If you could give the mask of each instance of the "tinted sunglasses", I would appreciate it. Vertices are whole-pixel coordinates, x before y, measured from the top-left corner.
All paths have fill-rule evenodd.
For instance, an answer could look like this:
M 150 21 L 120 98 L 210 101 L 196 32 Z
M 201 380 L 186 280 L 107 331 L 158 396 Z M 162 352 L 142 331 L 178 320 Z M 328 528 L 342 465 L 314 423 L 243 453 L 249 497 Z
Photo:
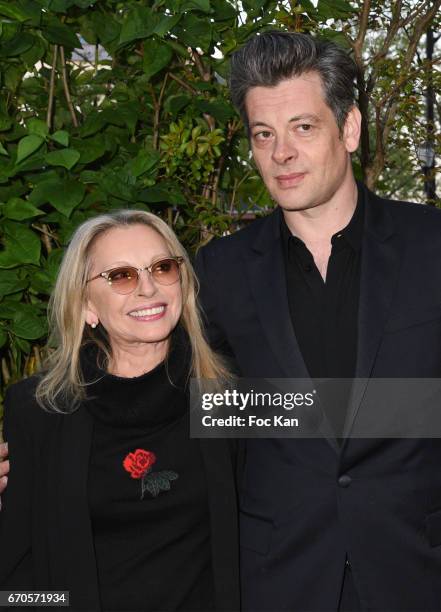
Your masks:
M 140 269 L 130 266 L 123 266 L 111 269 L 100 273 L 94 277 L 87 280 L 87 283 L 99 278 L 104 278 L 115 292 L 124 295 L 133 292 L 138 286 L 140 275 L 145 269 L 148 272 L 154 281 L 162 285 L 171 285 L 180 280 L 180 265 L 184 262 L 184 257 L 171 257 L 157 260 L 149 266 Z

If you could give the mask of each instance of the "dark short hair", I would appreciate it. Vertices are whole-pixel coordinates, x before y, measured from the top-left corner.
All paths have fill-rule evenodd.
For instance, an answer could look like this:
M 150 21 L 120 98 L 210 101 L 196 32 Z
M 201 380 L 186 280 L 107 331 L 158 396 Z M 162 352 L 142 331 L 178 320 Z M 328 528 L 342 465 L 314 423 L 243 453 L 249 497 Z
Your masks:
M 255 86 L 272 87 L 278 85 L 281 81 L 295 77 L 307 72 L 317 72 L 321 79 L 326 102 L 333 113 L 340 131 L 342 130 L 349 110 L 353 107 L 355 100 L 354 81 L 358 72 L 355 63 L 343 49 L 330 41 L 318 40 L 307 34 L 276 31 L 270 31 L 254 36 L 241 48 L 232 55 L 230 71 L 230 89 L 233 102 L 240 113 L 248 130 L 248 123 L 245 106 L 245 98 L 248 91 Z

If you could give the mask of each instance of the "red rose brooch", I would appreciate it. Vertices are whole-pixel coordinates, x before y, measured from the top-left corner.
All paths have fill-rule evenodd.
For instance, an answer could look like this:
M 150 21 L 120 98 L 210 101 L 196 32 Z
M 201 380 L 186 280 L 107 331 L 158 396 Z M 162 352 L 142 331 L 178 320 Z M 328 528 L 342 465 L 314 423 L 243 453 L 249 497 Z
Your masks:
M 164 470 L 157 472 L 152 472 L 152 466 L 156 461 L 156 457 L 155 453 L 141 449 L 137 449 L 129 454 L 123 459 L 123 466 L 133 479 L 141 479 L 141 499 L 143 499 L 147 490 L 153 497 L 157 497 L 160 492 L 170 490 L 171 487 L 170 482 L 178 478 L 178 474 L 170 470 Z

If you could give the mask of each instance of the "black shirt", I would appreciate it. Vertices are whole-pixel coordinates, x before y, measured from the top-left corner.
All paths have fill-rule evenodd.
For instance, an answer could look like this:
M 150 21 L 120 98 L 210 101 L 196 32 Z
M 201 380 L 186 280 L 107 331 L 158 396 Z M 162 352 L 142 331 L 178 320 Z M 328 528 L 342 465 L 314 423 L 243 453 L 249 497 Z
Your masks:
M 359 192 L 358 202 L 353 217 L 346 227 L 332 236 L 332 248 L 325 282 L 316 266 L 312 255 L 303 242 L 291 233 L 282 214 L 281 231 L 287 283 L 287 293 L 291 318 L 298 343 L 310 376 L 315 379 L 329 378 L 336 379 L 351 379 L 355 373 L 357 346 L 357 325 L 359 294 L 361 251 L 364 217 L 363 195 Z M 327 387 L 326 398 L 323 402 L 326 413 L 337 436 L 342 434 L 351 385 L 349 381 L 336 383 L 328 382 Z

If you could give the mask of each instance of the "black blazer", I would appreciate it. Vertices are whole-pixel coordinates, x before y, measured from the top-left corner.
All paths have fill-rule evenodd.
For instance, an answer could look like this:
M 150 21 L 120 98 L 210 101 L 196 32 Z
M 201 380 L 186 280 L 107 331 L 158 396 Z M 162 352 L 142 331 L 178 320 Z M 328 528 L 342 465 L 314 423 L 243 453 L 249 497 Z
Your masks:
M 35 376 L 11 387 L 8 391 L 5 409 L 4 436 L 8 440 L 11 465 L 8 487 L 3 497 L 3 508 L 0 514 L 0 591 L 12 588 L 70 591 L 71 610 L 99 610 L 99 592 L 87 495 L 87 480 L 92 431 L 92 419 L 86 409 L 81 408 L 71 415 L 50 414 L 43 411 L 34 400 Z M 213 570 L 215 588 L 216 610 L 239 610 L 238 548 L 236 496 L 234 479 L 235 459 L 234 447 L 223 440 L 201 440 L 200 444 L 207 478 L 211 527 Z
M 315 439 L 269 439 L 247 440 L 240 498 L 240 523 L 242 602 L 244 610 L 336 610 L 347 553 L 363 610 L 441 610 L 441 439 L 350 439 L 349 434 L 365 414 L 365 397 L 373 378 L 441 377 L 441 211 L 427 206 L 383 200 L 361 186 L 365 200 L 365 220 L 362 250 L 356 377 L 367 379 L 355 385 L 345 425 L 345 439 L 340 449 L 331 434 Z M 237 233 L 213 242 L 199 252 L 196 266 L 201 283 L 201 302 L 206 315 L 212 346 L 234 355 L 243 377 L 309 377 L 290 319 L 280 233 L 280 209 Z

